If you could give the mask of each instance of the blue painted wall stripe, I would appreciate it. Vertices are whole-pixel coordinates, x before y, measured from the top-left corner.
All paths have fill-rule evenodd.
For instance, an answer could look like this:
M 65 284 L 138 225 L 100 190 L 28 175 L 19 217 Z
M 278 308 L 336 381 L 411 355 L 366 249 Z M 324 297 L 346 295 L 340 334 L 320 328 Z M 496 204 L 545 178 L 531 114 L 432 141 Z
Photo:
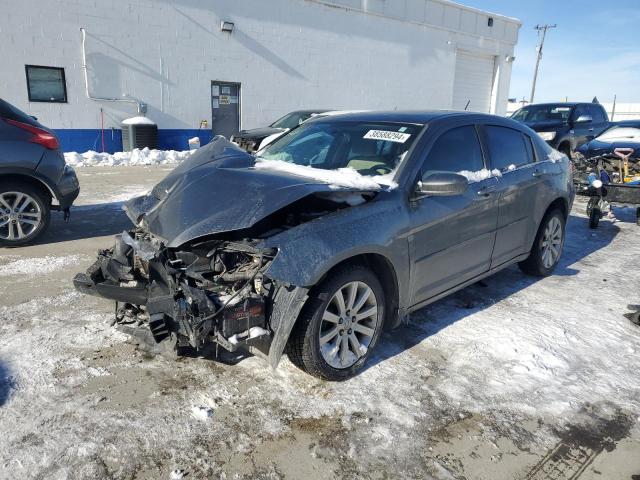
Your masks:
M 101 132 L 100 129 L 54 129 L 64 152 L 83 152 L 91 150 L 100 152 L 102 148 Z M 194 137 L 198 137 L 202 146 L 208 143 L 212 140 L 212 132 L 209 130 L 193 129 L 160 129 L 158 132 L 158 148 L 164 150 L 189 150 L 188 140 Z M 105 151 L 111 153 L 122 151 L 122 133 L 120 129 L 108 129 L 104 130 Z

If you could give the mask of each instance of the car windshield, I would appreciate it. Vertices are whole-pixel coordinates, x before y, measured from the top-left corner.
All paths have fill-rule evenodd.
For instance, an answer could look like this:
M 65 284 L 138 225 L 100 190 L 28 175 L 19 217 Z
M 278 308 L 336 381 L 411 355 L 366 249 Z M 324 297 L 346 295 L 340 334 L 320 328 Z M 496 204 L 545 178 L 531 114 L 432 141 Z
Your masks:
M 311 117 L 316 112 L 293 112 L 286 115 L 275 122 L 270 126 L 274 128 L 291 129 L 296 127 Z
M 553 121 L 567 123 L 571 112 L 571 107 L 564 105 L 534 105 L 530 106 L 524 107 L 514 113 L 511 118 L 514 120 L 522 122 L 534 122 Z
M 611 128 L 607 130 L 596 139 L 602 141 L 635 141 L 640 142 L 640 125 L 636 126 L 632 126 L 618 125 Z
M 301 166 L 308 166 L 320 169 L 331 170 L 348 167 L 365 176 L 387 175 L 396 169 L 415 140 L 423 125 L 379 122 L 313 122 L 304 125 L 284 136 L 258 153 L 260 159 L 282 161 Z

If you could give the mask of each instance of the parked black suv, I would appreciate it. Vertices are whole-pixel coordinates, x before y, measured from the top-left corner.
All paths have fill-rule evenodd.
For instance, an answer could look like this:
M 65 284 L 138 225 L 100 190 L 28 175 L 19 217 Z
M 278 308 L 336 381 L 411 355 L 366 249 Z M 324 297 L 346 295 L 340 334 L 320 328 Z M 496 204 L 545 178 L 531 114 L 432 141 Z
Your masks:
M 610 126 L 608 115 L 603 106 L 598 103 L 547 103 L 545 104 L 534 104 L 526 106 L 516 111 L 510 118 L 525 124 L 537 132 L 552 147 L 569 156 L 580 146 L 592 140 Z
M 44 232 L 49 225 L 51 209 L 63 211 L 67 217 L 69 208 L 79 193 L 79 185 L 74 169 L 65 164 L 64 156 L 59 147 L 59 143 L 53 132 L 42 125 L 34 118 L 24 113 L 0 98 L 0 246 L 18 246 L 31 242 Z
M 248 130 L 243 130 L 230 138 L 231 142 L 235 143 L 247 152 L 252 153 L 258 150 L 263 140 L 270 136 L 283 133 L 296 127 L 314 115 L 326 112 L 328 110 L 304 110 L 291 112 L 283 117 L 277 120 L 269 126 Z

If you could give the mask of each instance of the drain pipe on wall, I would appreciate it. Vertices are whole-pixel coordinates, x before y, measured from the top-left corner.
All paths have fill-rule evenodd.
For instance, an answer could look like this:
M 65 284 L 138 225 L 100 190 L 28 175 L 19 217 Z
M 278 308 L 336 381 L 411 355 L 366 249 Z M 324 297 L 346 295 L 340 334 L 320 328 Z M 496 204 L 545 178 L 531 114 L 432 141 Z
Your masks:
M 97 97 L 90 94 L 87 66 L 86 57 L 86 50 L 85 46 L 86 42 L 86 31 L 82 26 L 80 30 L 82 34 L 82 66 L 85 84 L 85 89 L 86 97 L 91 100 L 101 102 L 99 101 L 108 102 L 118 102 L 131 103 L 136 105 L 138 115 L 145 115 L 147 109 L 145 103 L 136 100 L 125 98 L 119 98 Z

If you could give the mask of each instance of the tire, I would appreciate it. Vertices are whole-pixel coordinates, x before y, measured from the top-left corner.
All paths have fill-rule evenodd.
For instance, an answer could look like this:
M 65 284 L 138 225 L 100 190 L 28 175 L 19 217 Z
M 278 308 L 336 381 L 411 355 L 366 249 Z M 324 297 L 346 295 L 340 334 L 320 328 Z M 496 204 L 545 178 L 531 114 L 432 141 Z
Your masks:
M 597 229 L 599 222 L 601 218 L 602 214 L 600 209 L 596 207 L 595 207 L 593 208 L 592 208 L 589 214 L 589 228 L 592 229 Z
M 34 186 L 24 182 L 1 182 L 0 187 L 0 247 L 15 247 L 24 245 L 34 241 L 48 228 L 50 221 L 50 197 Z
M 378 278 L 367 267 L 359 265 L 348 265 L 337 270 L 314 288 L 295 325 L 288 343 L 288 356 L 294 364 L 309 374 L 325 380 L 334 381 L 342 381 L 353 377 L 362 369 L 375 346 L 381 333 L 386 313 L 384 292 Z M 341 292 L 345 307 L 341 316 L 337 295 Z M 357 308 L 356 313 L 349 310 L 350 305 Z M 356 320 L 358 313 L 367 317 Z M 375 307 L 375 314 L 371 313 Z
M 550 275 L 556 267 L 560 259 L 565 238 L 565 217 L 559 209 L 553 209 L 546 214 L 540 225 L 528 258 L 518 264 L 521 270 L 528 275 L 542 277 Z M 550 237 L 553 241 L 552 244 L 555 248 L 547 247 Z M 559 226 L 559 232 L 555 230 Z M 553 252 L 557 251 L 557 255 Z
M 636 212 L 636 223 L 639 227 L 640 225 L 640 207 L 637 207 Z

